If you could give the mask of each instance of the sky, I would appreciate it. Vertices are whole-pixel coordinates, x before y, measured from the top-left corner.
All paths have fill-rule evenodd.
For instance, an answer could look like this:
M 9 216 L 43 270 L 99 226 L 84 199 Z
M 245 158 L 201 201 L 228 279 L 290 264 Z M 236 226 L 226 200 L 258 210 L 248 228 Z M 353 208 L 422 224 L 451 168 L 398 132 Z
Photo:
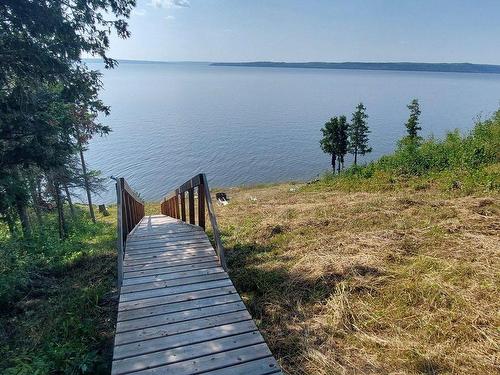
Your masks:
M 425 62 L 462 62 L 500 64 L 500 0 L 139 0 L 129 22 L 132 38 L 125 40 L 112 36 L 110 56 L 119 59 L 162 61 L 200 61 L 223 62 L 252 61 L 285 61 L 289 62 L 318 61 L 338 62 L 349 61 L 383 62 L 400 61 Z

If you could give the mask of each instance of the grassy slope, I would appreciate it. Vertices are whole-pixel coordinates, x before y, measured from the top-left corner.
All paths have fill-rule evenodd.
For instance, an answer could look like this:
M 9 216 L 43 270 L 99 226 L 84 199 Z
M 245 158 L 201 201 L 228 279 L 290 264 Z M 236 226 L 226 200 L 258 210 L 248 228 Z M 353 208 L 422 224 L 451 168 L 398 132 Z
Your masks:
M 99 216 L 97 225 L 84 218 L 74 226 L 71 236 L 64 244 L 56 240 L 57 234 L 49 231 L 45 239 L 39 239 L 36 247 L 26 252 L 3 249 L 0 255 L 1 275 L 0 348 L 0 374 L 78 374 L 82 373 L 99 374 L 109 374 L 117 303 L 115 283 L 116 279 L 116 236 L 115 217 L 112 211 L 113 216 L 105 217 Z M 0 245 L 7 248 L 10 244 L 4 241 Z M 8 254 L 16 255 L 16 259 L 8 259 Z M 55 227 L 52 222 L 49 227 Z
M 500 239 L 500 209 L 498 192 L 486 192 L 463 196 L 448 192 L 417 179 L 382 189 L 369 179 L 366 186 L 326 182 L 309 185 L 284 185 L 228 190 L 232 202 L 228 206 L 216 208 L 223 233 L 232 277 L 272 348 L 289 374 L 381 374 L 491 374 L 498 371 L 499 331 Z
M 228 206 L 216 208 L 227 251 L 232 278 L 275 353 L 289 374 L 395 373 L 400 374 L 460 374 L 464 373 L 487 374 L 498 371 L 499 315 L 498 289 L 499 283 L 500 211 L 498 191 L 461 196 L 419 178 L 382 184 L 381 179 L 371 178 L 365 181 L 334 179 L 308 185 L 286 184 L 228 190 L 232 202 Z M 27 284 L 20 283 L 17 293 L 0 315 L 0 357 L 9 359 L 0 363 L 0 372 L 8 374 L 85 373 L 108 373 L 116 311 L 115 268 L 115 218 L 113 214 L 94 225 L 86 222 L 51 259 L 37 258 L 37 264 L 25 267 Z M 157 204 L 148 204 L 147 213 L 156 214 Z

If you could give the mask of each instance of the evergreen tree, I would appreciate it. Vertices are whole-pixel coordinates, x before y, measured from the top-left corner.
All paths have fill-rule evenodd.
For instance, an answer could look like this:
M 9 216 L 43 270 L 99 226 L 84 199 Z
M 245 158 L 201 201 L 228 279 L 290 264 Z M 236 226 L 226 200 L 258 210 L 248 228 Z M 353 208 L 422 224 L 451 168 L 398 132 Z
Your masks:
M 323 138 L 320 141 L 320 146 L 323 151 L 324 152 L 331 155 L 331 163 L 333 172 L 335 172 L 336 160 L 335 142 L 335 138 L 337 122 L 332 118 L 327 122 L 326 122 L 324 126 L 321 130 L 323 134 Z
M 323 137 L 320 141 L 320 145 L 323 151 L 331 155 L 331 162 L 334 173 L 336 164 L 339 173 L 344 164 L 344 158 L 348 149 L 348 124 L 345 116 L 338 116 L 330 119 L 321 130 L 323 134 Z
M 413 99 L 411 103 L 407 107 L 410 111 L 410 116 L 408 120 L 405 125 L 406 127 L 409 139 L 413 141 L 419 138 L 418 132 L 422 129 L 419 125 L 419 118 L 421 113 L 419 104 L 418 99 Z
M 39 196 L 42 184 L 55 201 L 60 215 L 61 236 L 64 237 L 65 222 L 62 207 L 64 189 L 68 200 L 70 186 L 60 179 L 60 171 L 72 168 L 69 162 L 82 148 L 94 134 L 102 134 L 110 131 L 98 124 L 89 129 L 81 129 L 73 111 L 75 107 L 82 109 L 94 118 L 100 113 L 108 114 L 109 110 L 99 99 L 98 94 L 101 85 L 99 72 L 90 70 L 80 59 L 84 53 L 102 58 L 109 69 L 117 63 L 106 55 L 109 45 L 109 34 L 114 31 L 122 38 L 127 38 L 129 33 L 126 21 L 135 5 L 136 0 L 57 0 L 43 1 L 21 0 L 0 0 L 0 44 L 1 48 L 0 75 L 0 220 L 5 220 L 12 234 L 17 235 L 17 222 L 21 223 L 23 236 L 29 239 L 31 230 L 28 208 L 32 207 L 38 217 L 42 212 L 43 203 Z M 33 181 L 33 171 L 37 171 L 44 181 Z M 77 135 L 77 128 L 86 136 L 83 143 Z M 87 175 L 87 186 L 92 186 Z
M 358 155 L 364 155 L 371 152 L 372 150 L 368 145 L 368 135 L 370 131 L 367 124 L 367 120 L 368 116 L 366 113 L 366 108 L 363 103 L 359 103 L 356 110 L 353 114 L 351 123 L 349 127 L 349 152 L 354 155 L 354 165 L 357 165 L 357 161 Z
M 348 151 L 349 147 L 349 139 L 348 135 L 349 125 L 346 116 L 338 116 L 338 121 L 336 143 L 336 151 L 339 159 L 338 166 L 338 172 L 344 168 L 344 158 Z

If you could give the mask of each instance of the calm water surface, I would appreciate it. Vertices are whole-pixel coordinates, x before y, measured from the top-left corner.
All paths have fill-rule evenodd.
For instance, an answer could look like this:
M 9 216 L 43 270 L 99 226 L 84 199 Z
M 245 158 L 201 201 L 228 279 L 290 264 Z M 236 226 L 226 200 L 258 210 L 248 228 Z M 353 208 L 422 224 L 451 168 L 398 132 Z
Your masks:
M 404 123 L 409 115 L 406 106 L 414 96 L 420 99 L 422 113 L 421 119 L 424 135 L 441 136 L 448 130 L 457 128 L 467 132 L 478 115 L 488 115 L 498 108 L 500 101 L 500 75 L 476 74 L 268 68 L 211 67 L 207 64 L 121 63 L 117 69 L 104 72 L 104 88 L 101 97 L 111 108 L 112 114 L 101 120 L 114 130 L 109 136 L 92 141 L 87 156 L 90 166 L 103 172 L 105 176 L 123 176 L 146 200 L 157 200 L 197 173 L 205 171 L 212 186 L 229 186 L 281 181 L 310 179 L 329 168 L 329 157 L 319 149 L 320 129 L 329 117 L 341 114 L 350 115 L 361 100 L 367 108 L 373 152 L 361 160 L 368 161 L 392 151 L 397 141 L 404 133 Z M 110 180 L 109 191 L 96 198 L 96 202 L 115 202 L 115 192 Z M 103 68 L 98 64 L 88 64 L 93 68 Z

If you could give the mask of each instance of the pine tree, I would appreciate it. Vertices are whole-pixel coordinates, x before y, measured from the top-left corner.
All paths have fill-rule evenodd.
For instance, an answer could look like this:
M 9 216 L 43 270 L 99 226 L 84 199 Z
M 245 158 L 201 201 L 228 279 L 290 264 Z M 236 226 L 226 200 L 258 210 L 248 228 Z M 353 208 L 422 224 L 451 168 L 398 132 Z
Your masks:
M 419 118 L 421 113 L 419 104 L 418 99 L 413 99 L 411 103 L 407 107 L 410 111 L 410 116 L 408 120 L 405 125 L 407 130 L 408 136 L 410 140 L 415 140 L 419 138 L 418 132 L 422 129 L 419 125 Z
M 372 150 L 368 145 L 368 135 L 370 132 L 366 119 L 369 117 L 366 113 L 366 108 L 363 103 L 359 103 L 353 115 L 351 123 L 349 127 L 349 152 L 354 155 L 354 165 L 357 165 L 357 161 L 358 155 L 364 155 L 371 152 Z

